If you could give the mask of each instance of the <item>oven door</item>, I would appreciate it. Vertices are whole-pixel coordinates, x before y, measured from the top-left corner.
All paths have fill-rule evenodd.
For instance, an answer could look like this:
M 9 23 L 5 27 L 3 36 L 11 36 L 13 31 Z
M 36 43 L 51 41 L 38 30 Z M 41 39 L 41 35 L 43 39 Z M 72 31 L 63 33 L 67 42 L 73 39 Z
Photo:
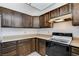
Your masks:
M 69 45 L 62 44 L 57 42 L 49 41 L 47 41 L 46 44 L 46 54 L 49 56 L 70 56 L 71 54 L 71 49 Z

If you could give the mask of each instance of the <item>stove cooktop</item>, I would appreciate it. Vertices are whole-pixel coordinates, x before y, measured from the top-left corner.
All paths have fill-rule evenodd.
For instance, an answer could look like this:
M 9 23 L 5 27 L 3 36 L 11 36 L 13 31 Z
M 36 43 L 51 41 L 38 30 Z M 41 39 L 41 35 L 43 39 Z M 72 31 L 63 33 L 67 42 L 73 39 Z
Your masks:
M 63 43 L 64 44 L 68 44 L 69 45 L 71 43 L 72 39 L 72 33 L 53 33 L 53 35 L 50 40 L 56 42 Z

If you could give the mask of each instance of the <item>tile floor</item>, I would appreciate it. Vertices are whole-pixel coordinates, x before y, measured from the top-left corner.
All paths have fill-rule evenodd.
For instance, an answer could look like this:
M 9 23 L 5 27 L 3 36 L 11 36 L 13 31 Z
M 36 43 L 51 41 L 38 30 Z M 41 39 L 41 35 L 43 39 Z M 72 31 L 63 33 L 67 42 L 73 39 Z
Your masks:
M 32 53 L 27 56 L 41 56 L 39 53 L 35 52 Z

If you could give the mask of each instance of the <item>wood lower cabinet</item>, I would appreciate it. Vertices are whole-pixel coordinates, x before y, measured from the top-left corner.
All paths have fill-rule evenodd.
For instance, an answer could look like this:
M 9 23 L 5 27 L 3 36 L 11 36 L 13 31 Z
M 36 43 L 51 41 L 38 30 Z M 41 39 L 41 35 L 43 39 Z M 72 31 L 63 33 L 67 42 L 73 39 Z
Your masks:
M 2 47 L 1 48 L 1 52 L 2 56 L 16 56 L 17 55 L 16 42 L 17 41 L 13 41 L 11 42 L 7 42 L 1 43 Z
M 32 39 L 27 39 L 15 41 L 6 42 L 2 43 L 0 43 L 0 56 L 25 56 L 35 51 L 37 51 L 40 55 L 44 56 L 46 52 L 46 41 L 44 39 L 34 38 L 30 38 Z
M 1 49 L 0 51 L 0 57 L 1 55 Z
M 72 47 L 72 56 L 79 56 L 79 47 Z
M 36 39 L 34 38 L 32 38 L 31 41 L 31 52 L 37 51 L 36 50 L 36 46 L 35 48 L 36 43 Z
M 18 41 L 17 47 L 18 55 L 23 56 L 27 55 L 31 53 L 31 39 L 24 39 L 26 40 L 22 40 Z
M 45 56 L 46 54 L 46 41 L 43 39 L 39 39 L 38 42 L 38 50 L 40 55 Z
M 38 41 L 38 38 L 36 38 L 35 43 L 35 48 L 36 46 L 35 50 L 39 53 Z
M 1 52 L 1 42 L 0 45 L 0 57 L 2 55 Z

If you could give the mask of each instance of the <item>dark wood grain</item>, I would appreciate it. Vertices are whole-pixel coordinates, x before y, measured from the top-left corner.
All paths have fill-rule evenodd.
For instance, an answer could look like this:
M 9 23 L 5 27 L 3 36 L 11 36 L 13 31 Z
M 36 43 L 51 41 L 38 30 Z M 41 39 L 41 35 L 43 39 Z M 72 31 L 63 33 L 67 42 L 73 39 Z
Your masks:
M 46 41 L 42 39 L 39 39 L 38 42 L 38 46 L 39 54 L 43 56 L 46 55 Z
M 31 52 L 31 40 L 30 39 L 27 39 L 23 41 L 23 39 L 21 43 L 21 41 L 19 42 L 18 43 L 17 47 L 18 53 L 20 56 L 24 56 L 30 54 Z
M 60 15 L 65 15 L 66 14 L 71 13 L 72 10 L 70 9 L 72 9 L 71 4 L 67 4 L 61 7 L 60 8 Z

